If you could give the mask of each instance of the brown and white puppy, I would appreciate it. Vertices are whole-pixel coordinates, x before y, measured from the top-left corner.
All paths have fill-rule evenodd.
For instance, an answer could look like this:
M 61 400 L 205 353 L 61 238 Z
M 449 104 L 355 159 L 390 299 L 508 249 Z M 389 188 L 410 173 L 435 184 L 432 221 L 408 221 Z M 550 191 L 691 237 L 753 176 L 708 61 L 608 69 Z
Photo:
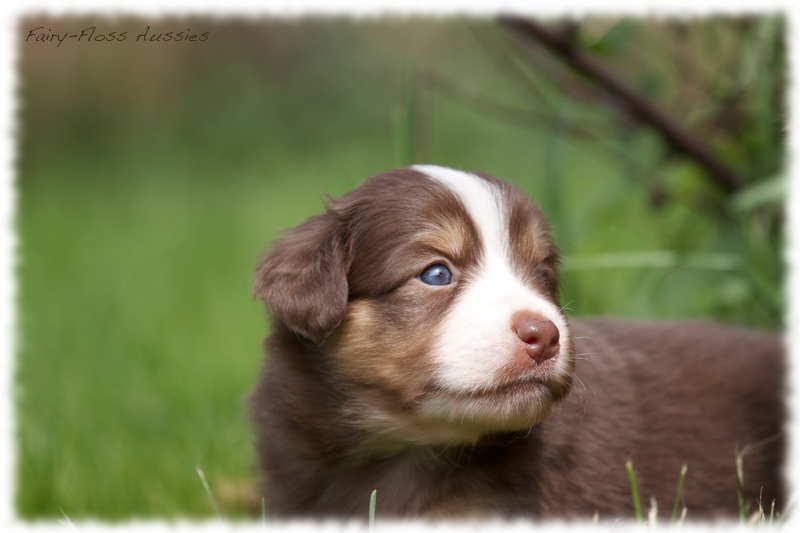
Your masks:
M 558 256 L 542 214 L 520 191 L 494 177 L 433 166 L 417 166 L 378 174 L 342 198 L 331 200 L 325 213 L 305 222 L 276 243 L 258 268 L 255 290 L 273 316 L 266 367 L 250 399 L 266 505 L 279 516 L 366 517 L 371 491 L 378 489 L 378 515 L 417 517 L 526 516 L 546 518 L 633 516 L 625 462 L 633 462 L 643 502 L 655 498 L 663 510 L 672 506 L 682 465 L 689 466 L 682 495 L 690 518 L 738 515 L 735 453 L 744 452 L 744 500 L 750 510 L 783 503 L 783 352 L 780 340 L 767 334 L 696 323 L 649 323 L 603 319 L 568 321 L 558 303 Z

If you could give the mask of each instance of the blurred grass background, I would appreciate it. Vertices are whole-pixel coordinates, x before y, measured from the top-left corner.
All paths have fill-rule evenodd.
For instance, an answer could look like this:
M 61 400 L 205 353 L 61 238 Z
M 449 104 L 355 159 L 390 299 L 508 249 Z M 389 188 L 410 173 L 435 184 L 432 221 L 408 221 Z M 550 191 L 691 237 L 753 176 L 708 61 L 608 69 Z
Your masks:
M 657 134 L 625 116 L 623 107 L 542 49 L 516 39 L 491 20 L 443 19 L 269 19 L 28 17 L 19 23 L 18 208 L 18 341 L 16 362 L 18 446 L 15 507 L 23 518 L 203 517 L 214 514 L 195 469 L 202 467 L 225 517 L 249 517 L 258 506 L 244 399 L 262 363 L 261 342 L 268 328 L 261 304 L 250 297 L 256 259 L 282 231 L 321 211 L 323 194 L 342 195 L 372 173 L 417 161 L 490 172 L 523 188 L 551 217 L 565 260 L 562 300 L 571 315 L 608 314 L 647 318 L 710 318 L 744 326 L 780 329 L 783 315 L 782 206 L 784 77 L 783 20 L 777 16 L 658 21 L 595 19 L 577 22 L 576 42 L 675 117 L 743 177 L 737 191 L 720 191 L 699 167 L 666 147 Z M 93 25 L 98 34 L 128 31 L 125 42 L 37 42 L 26 38 L 30 30 L 77 33 Z M 135 42 L 147 25 L 151 32 L 209 32 L 206 42 Z

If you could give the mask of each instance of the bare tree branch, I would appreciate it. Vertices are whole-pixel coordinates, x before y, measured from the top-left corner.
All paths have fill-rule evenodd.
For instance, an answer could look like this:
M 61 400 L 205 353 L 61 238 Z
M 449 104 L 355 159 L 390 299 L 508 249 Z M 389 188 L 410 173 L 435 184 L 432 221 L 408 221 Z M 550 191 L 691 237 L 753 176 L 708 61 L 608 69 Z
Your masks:
M 697 162 L 704 169 L 715 184 L 728 193 L 738 190 L 742 182 L 738 175 L 729 167 L 715 156 L 703 143 L 692 135 L 668 113 L 657 107 L 615 73 L 598 62 L 574 44 L 569 35 L 558 32 L 534 20 L 511 17 L 501 17 L 500 22 L 506 28 L 541 44 L 577 71 L 586 76 L 622 102 L 634 119 L 655 129 L 666 143 L 674 150 L 683 154 Z

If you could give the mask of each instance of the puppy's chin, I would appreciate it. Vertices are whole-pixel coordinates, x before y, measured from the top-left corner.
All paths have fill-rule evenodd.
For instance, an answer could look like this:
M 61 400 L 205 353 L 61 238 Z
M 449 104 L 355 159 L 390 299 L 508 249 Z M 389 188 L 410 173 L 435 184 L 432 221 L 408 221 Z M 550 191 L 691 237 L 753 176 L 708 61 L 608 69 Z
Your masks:
M 405 404 L 375 397 L 351 403 L 349 407 L 349 419 L 354 421 L 368 436 L 365 440 L 365 448 L 388 453 L 411 446 L 445 446 L 476 443 L 485 437 L 495 434 L 528 430 L 545 419 L 555 404 L 571 389 L 571 373 L 548 380 L 527 379 L 502 385 L 489 390 L 453 391 L 440 388 L 417 397 Z
M 490 433 L 515 431 L 528 429 L 542 421 L 550 412 L 557 399 L 549 387 L 539 383 L 533 382 L 506 387 L 495 391 L 477 393 L 447 394 L 437 395 L 421 405 L 420 413 L 423 418 L 438 421 L 454 428 L 465 440 L 474 441 Z

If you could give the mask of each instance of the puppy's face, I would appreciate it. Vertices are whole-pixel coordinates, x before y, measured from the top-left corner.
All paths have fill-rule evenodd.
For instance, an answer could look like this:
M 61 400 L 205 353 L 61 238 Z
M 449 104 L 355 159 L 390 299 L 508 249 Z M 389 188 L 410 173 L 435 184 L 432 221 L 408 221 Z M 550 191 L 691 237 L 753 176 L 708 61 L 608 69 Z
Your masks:
M 525 429 L 539 422 L 570 388 L 573 365 L 570 333 L 557 301 L 557 253 L 550 240 L 545 219 L 520 191 L 494 178 L 430 166 L 417 166 L 376 175 L 346 196 L 331 201 L 326 213 L 303 224 L 277 243 L 258 270 L 256 290 L 276 317 L 294 332 L 315 342 L 331 367 L 332 383 L 349 399 L 341 408 L 346 421 L 372 435 L 375 447 L 391 443 L 444 444 L 472 442 L 489 433 Z

